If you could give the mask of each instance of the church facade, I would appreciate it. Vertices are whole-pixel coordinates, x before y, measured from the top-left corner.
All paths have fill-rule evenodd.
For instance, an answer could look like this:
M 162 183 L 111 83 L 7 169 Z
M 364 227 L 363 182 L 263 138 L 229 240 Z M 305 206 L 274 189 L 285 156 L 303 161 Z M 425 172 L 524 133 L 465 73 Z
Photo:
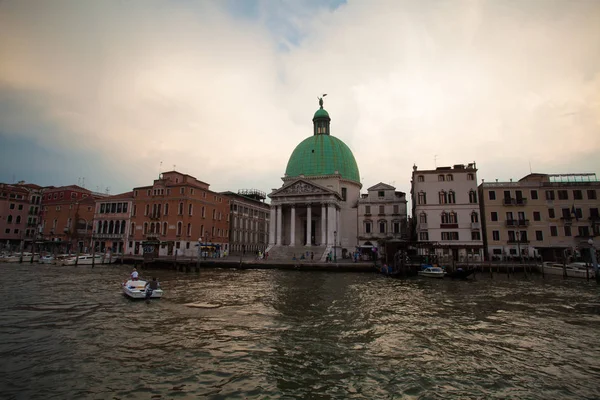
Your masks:
M 352 152 L 344 142 L 330 134 L 330 116 L 323 108 L 322 97 L 319 101 L 320 106 L 313 118 L 313 134 L 301 142 L 293 151 L 288 162 L 282 187 L 268 194 L 271 201 L 269 239 L 269 259 L 291 259 L 306 254 L 316 261 L 327 261 L 328 255 L 334 260 L 353 252 L 358 244 L 357 217 L 357 209 L 361 186 L 358 167 Z

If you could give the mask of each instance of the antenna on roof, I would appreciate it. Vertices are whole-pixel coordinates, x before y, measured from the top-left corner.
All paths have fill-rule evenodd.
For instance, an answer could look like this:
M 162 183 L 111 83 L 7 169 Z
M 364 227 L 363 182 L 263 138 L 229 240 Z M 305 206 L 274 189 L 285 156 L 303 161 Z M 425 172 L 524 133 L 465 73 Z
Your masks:
M 106 187 L 105 192 L 107 195 L 110 193 L 110 187 Z
M 162 163 L 163 163 L 161 159 L 159 166 L 159 170 L 158 173 L 160 179 L 160 176 L 162 168 Z
M 532 172 L 531 161 L 529 161 L 529 163 L 530 175 Z
M 437 167 L 437 157 L 439 156 L 435 155 L 434 156 L 434 165 L 436 169 Z

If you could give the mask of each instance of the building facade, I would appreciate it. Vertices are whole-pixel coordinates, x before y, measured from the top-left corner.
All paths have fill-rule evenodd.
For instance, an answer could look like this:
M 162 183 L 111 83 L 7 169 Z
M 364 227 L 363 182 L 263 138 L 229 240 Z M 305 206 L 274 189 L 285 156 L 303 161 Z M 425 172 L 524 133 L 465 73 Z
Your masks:
M 18 184 L 0 184 L 0 248 L 11 251 L 15 251 L 21 248 L 21 243 L 27 247 L 27 242 L 31 243 L 36 238 L 37 228 L 39 221 L 40 206 L 41 200 L 40 187 L 35 185 L 29 185 L 22 182 Z
M 102 194 L 92 192 L 82 187 L 75 185 L 44 188 L 42 196 L 42 224 L 40 230 L 41 239 L 45 241 L 52 241 L 63 246 L 62 251 L 72 252 L 87 252 L 91 250 L 95 201 L 106 196 Z
M 351 150 L 344 142 L 330 134 L 330 118 L 320 98 L 319 107 L 313 118 L 313 134 L 301 142 L 293 151 L 287 165 L 282 188 L 274 189 L 269 196 L 271 200 L 268 257 L 290 259 L 294 256 L 310 255 L 311 259 L 324 261 L 330 257 L 334 260 L 352 254 L 358 245 L 357 232 L 357 209 L 361 186 L 358 168 Z
M 546 261 L 556 261 L 568 256 L 577 256 L 580 249 L 586 247 L 589 239 L 599 235 L 600 227 L 600 200 L 598 200 L 600 185 L 595 174 L 560 174 L 554 175 L 533 173 L 515 182 L 484 182 L 479 185 L 484 232 L 485 257 L 490 260 L 523 259 L 542 259 Z
M 411 190 L 413 223 L 417 242 L 421 245 L 419 251 L 424 255 L 433 253 L 444 261 L 454 260 L 459 262 L 470 261 L 480 261 L 483 257 L 483 248 L 480 213 L 477 186 L 477 171 L 475 163 L 466 164 L 457 164 L 452 167 L 439 167 L 434 170 L 418 170 L 416 164 L 413 168 L 411 183 Z
M 378 247 L 379 254 L 383 254 L 385 246 L 378 246 L 378 242 L 381 243 L 391 240 L 395 240 L 408 239 L 407 210 L 407 202 L 405 192 L 396 191 L 393 186 L 382 183 L 369 187 L 366 194 L 362 194 L 358 202 L 358 237 L 359 247 L 366 252 Z
M 137 255 L 153 252 L 157 256 L 180 256 L 193 257 L 198 255 L 198 243 L 202 245 L 204 252 L 211 257 L 219 257 L 229 251 L 229 198 L 222 194 L 211 191 L 208 184 L 186 174 L 171 171 L 162 173 L 159 178 L 150 186 L 137 187 L 133 189 L 133 200 L 130 227 L 129 253 Z
M 236 193 L 228 191 L 221 194 L 229 198 L 230 202 L 229 248 L 231 254 L 237 253 L 254 252 L 259 251 L 263 252 L 266 250 L 268 243 L 269 221 L 270 217 L 270 206 L 263 201 L 266 199 L 266 194 L 261 191 L 253 189 L 247 190 L 240 190 Z
M 93 239 L 95 250 L 103 253 L 110 252 L 114 254 L 123 254 L 128 253 L 131 248 L 129 239 L 131 223 L 131 217 L 133 198 L 133 191 L 121 194 L 107 197 L 97 200 L 95 204 Z

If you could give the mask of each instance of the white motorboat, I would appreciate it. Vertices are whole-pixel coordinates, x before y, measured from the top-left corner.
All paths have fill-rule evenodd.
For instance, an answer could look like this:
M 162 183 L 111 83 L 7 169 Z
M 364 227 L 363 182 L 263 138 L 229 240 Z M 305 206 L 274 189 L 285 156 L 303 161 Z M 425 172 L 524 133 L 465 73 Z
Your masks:
M 32 253 L 28 252 L 23 252 L 22 254 L 20 253 L 13 253 L 12 255 L 6 256 L 0 259 L 0 262 L 7 263 L 18 263 L 21 259 L 23 263 L 28 262 L 30 262 L 32 255 Z M 38 261 L 39 257 L 39 254 L 33 254 L 34 260 L 34 261 Z
M 64 265 L 82 265 L 103 264 L 104 262 L 103 255 L 99 254 L 95 255 L 85 254 L 81 255 L 64 259 L 62 263 Z
M 143 280 L 139 280 L 133 281 L 134 280 L 129 280 L 123 284 L 123 293 L 127 296 L 133 299 L 159 298 L 161 298 L 163 294 L 163 290 L 159 287 L 158 289 L 154 289 L 148 297 L 147 292 L 145 287 L 147 282 Z
M 573 262 L 565 265 L 564 267 L 562 263 L 552 262 L 544 262 L 542 266 L 544 274 L 564 276 L 565 271 L 567 277 L 577 278 L 581 278 L 586 279 L 589 272 L 589 279 L 595 278 L 595 272 L 593 266 L 586 267 L 586 263 L 580 262 Z
M 55 261 L 55 257 L 52 255 L 45 255 L 41 257 L 40 256 L 39 263 L 44 264 L 53 264 Z
M 442 278 L 444 277 L 446 273 L 443 269 L 439 267 L 429 266 L 418 272 L 418 275 L 427 277 L 436 278 Z

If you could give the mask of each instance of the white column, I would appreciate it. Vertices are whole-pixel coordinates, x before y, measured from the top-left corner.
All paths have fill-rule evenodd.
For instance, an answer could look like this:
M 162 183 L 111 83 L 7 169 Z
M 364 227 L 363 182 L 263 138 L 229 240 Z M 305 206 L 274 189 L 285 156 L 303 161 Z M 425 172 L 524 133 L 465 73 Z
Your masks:
M 306 246 L 311 246 L 311 241 L 312 221 L 311 208 L 311 204 L 307 204 L 307 219 L 306 230 L 307 228 L 306 237 Z
M 272 205 L 270 208 L 270 212 L 269 233 L 269 246 L 273 246 L 275 244 L 276 240 L 276 206 Z M 234 241 L 238 240 L 234 237 Z
M 334 237 L 333 233 L 336 229 L 335 218 L 336 218 L 336 214 L 335 205 L 333 204 L 329 204 L 328 206 L 327 219 L 328 220 L 327 227 L 327 245 L 333 245 Z
M 326 234 L 326 224 L 327 226 L 326 219 L 326 206 L 323 202 L 321 212 L 321 235 L 320 244 L 321 246 L 326 245 L 327 241 Z
M 291 212 L 290 231 L 290 246 L 295 246 L 295 218 L 296 220 L 295 211 L 295 205 L 291 205 Z
M 277 208 L 277 238 L 276 245 L 282 246 L 282 205 L 278 205 Z

